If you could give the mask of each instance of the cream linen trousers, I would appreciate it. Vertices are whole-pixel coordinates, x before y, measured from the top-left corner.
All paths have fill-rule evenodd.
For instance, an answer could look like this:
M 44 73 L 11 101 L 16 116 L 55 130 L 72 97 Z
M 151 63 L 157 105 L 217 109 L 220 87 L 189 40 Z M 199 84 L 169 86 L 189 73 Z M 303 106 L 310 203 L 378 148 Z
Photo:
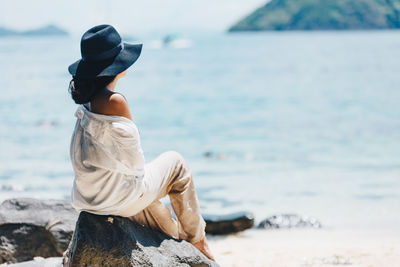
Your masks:
M 143 181 L 145 188 L 140 200 L 146 207 L 138 213 L 128 218 L 153 229 L 161 231 L 172 237 L 177 238 L 184 239 L 192 243 L 199 241 L 205 236 L 205 223 L 200 213 L 199 206 L 191 171 L 183 157 L 178 153 L 174 151 L 169 151 L 163 153 L 155 159 L 145 165 L 145 173 Z M 165 196 L 168 195 L 170 200 L 171 205 L 176 215 L 177 221 L 172 217 L 170 209 L 159 200 Z
M 70 155 L 75 175 L 71 196 L 72 206 L 78 211 L 85 211 L 102 215 L 116 215 L 126 217 L 150 228 L 161 231 L 172 237 L 186 240 L 192 243 L 199 241 L 205 236 L 205 223 L 200 213 L 198 201 L 190 168 L 182 156 L 173 150 L 163 153 L 149 163 L 146 164 L 140 142 L 139 132 L 134 122 L 124 117 L 92 113 L 81 104 L 75 114 L 77 120 L 71 140 Z M 167 195 L 170 199 L 171 205 L 176 215 L 177 220 L 173 219 L 171 211 L 159 200 Z

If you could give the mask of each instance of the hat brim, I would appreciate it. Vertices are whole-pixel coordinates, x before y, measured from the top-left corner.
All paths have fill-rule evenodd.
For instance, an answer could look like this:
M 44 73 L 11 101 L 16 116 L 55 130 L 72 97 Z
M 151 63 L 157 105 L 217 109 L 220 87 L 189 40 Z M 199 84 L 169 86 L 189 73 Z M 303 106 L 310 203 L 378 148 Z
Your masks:
M 72 76 L 85 77 L 114 76 L 122 72 L 131 66 L 139 57 L 141 53 L 142 49 L 142 44 L 132 44 L 124 43 L 124 47 L 116 57 L 109 59 L 101 61 L 86 61 L 81 59 L 75 62 L 68 67 L 68 71 Z

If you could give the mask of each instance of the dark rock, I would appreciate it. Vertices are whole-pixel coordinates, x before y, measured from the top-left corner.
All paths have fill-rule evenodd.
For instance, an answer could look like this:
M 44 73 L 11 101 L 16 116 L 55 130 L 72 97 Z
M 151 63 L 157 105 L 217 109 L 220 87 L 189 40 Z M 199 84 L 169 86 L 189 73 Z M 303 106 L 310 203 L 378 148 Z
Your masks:
M 228 31 L 239 31 L 304 30 L 335 30 L 358 29 L 396 29 L 400 28 L 400 0 L 388 0 L 384 1 L 378 0 L 343 0 L 339 1 L 331 0 L 272 0 L 267 3 L 250 14 L 231 27 Z
M 13 224 L 6 224 L 0 225 L 0 263 L 13 263 L 23 261 L 31 260 L 36 256 L 48 257 L 55 256 L 61 256 L 62 252 L 57 245 L 53 235 L 48 230 L 43 227 L 30 224 L 20 223 Z
M 85 212 L 81 212 L 79 216 L 73 238 L 69 248 L 65 254 L 64 261 L 65 266 L 75 267 L 76 266 L 200 266 L 218 266 L 215 262 L 211 261 L 188 242 L 171 238 L 160 232 L 154 231 L 126 218 L 115 216 L 104 216 L 96 215 Z
M 75 224 L 78 217 L 78 212 L 73 208 L 68 200 L 43 200 L 28 198 L 20 198 L 16 199 L 5 200 L 0 206 L 0 224 L 13 223 L 27 223 L 46 228 L 52 233 L 60 249 L 65 250 L 68 245 L 74 230 Z
M 254 214 L 247 212 L 237 212 L 239 213 L 234 213 L 226 215 L 205 215 L 203 216 L 206 222 L 206 231 L 208 234 L 219 235 L 234 233 L 248 229 L 254 227 Z
M 277 214 L 279 215 L 274 215 L 267 218 L 259 223 L 258 228 L 274 229 L 281 228 L 301 228 L 305 227 L 320 228 L 322 227 L 321 223 L 316 219 L 311 217 L 295 215 L 296 214 Z
M 28 223 L 47 228 L 53 235 L 60 249 L 66 250 L 71 239 L 75 226 L 76 221 L 78 217 L 78 213 L 71 205 L 70 200 L 37 199 L 29 198 L 7 199 L 0 206 L 0 224 L 11 223 Z M 206 233 L 216 235 L 235 233 L 253 227 L 254 223 L 254 217 L 251 213 L 245 212 L 240 212 L 227 215 L 204 215 L 206 223 Z

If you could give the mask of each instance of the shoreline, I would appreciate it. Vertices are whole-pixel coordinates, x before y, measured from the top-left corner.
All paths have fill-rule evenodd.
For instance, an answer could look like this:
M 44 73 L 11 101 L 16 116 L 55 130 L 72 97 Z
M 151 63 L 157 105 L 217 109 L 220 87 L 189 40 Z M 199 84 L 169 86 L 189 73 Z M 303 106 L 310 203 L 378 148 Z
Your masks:
M 222 266 L 255 266 L 272 266 L 276 267 L 293 266 L 315 267 L 324 266 L 341 266 L 364 267 L 369 266 L 398 267 L 400 262 L 400 230 L 393 231 L 368 229 L 352 230 L 330 229 L 289 229 L 267 230 L 253 228 L 237 234 L 224 236 L 208 236 L 211 250 L 214 254 L 218 263 Z
M 304 266 L 312 267 L 337 265 L 338 266 L 356 266 L 363 267 L 370 266 L 397 267 L 400 262 L 400 226 L 389 227 L 389 225 L 371 228 L 368 221 L 357 227 L 343 228 L 324 226 L 317 228 L 320 224 L 308 217 L 301 221 L 299 216 L 294 217 L 282 215 L 269 220 L 269 225 L 279 228 L 261 229 L 257 228 L 257 223 L 253 228 L 230 234 L 213 235 L 207 234 L 211 251 L 221 266 L 271 266 L 275 267 L 286 266 Z M 50 237 L 54 237 L 58 248 L 65 250 L 70 237 L 64 235 L 67 231 L 72 234 L 78 214 L 70 205 L 68 201 L 58 200 L 28 199 L 11 199 L 1 204 L 0 214 L 4 224 L 31 224 L 45 231 L 49 235 L 39 237 L 46 241 Z M 239 216 L 235 214 L 236 221 L 231 223 L 237 228 L 241 225 L 247 226 L 252 217 Z M 213 223 L 224 222 L 219 227 L 224 226 L 229 218 L 215 215 L 208 219 Z M 47 229 L 48 224 L 56 219 L 62 223 Z M 37 257 L 35 264 L 44 264 L 43 258 Z M 7 233 L 14 238 L 14 233 L 19 234 L 10 228 Z M 32 252 L 32 257 L 39 255 L 51 256 L 52 254 L 39 254 Z M 20 235 L 18 240 L 25 240 Z M 10 252 L 11 257 L 14 257 L 14 252 Z M 292 226 L 292 228 L 281 228 L 287 226 Z M 391 225 L 397 221 L 392 221 Z M 33 264 L 25 262 L 24 264 Z

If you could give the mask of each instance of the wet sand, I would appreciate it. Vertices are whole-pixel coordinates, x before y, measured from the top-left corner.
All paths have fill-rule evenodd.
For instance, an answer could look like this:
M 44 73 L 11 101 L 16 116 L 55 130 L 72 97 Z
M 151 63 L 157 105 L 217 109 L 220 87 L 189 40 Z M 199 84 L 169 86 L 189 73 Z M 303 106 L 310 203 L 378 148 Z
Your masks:
M 372 267 L 400 267 L 400 230 L 393 231 L 389 230 L 341 230 L 319 229 L 269 230 L 263 230 L 251 229 L 239 234 L 222 237 L 208 237 L 212 251 L 221 266 L 256 266 L 290 267 L 295 266 L 308 267 L 331 266 Z

